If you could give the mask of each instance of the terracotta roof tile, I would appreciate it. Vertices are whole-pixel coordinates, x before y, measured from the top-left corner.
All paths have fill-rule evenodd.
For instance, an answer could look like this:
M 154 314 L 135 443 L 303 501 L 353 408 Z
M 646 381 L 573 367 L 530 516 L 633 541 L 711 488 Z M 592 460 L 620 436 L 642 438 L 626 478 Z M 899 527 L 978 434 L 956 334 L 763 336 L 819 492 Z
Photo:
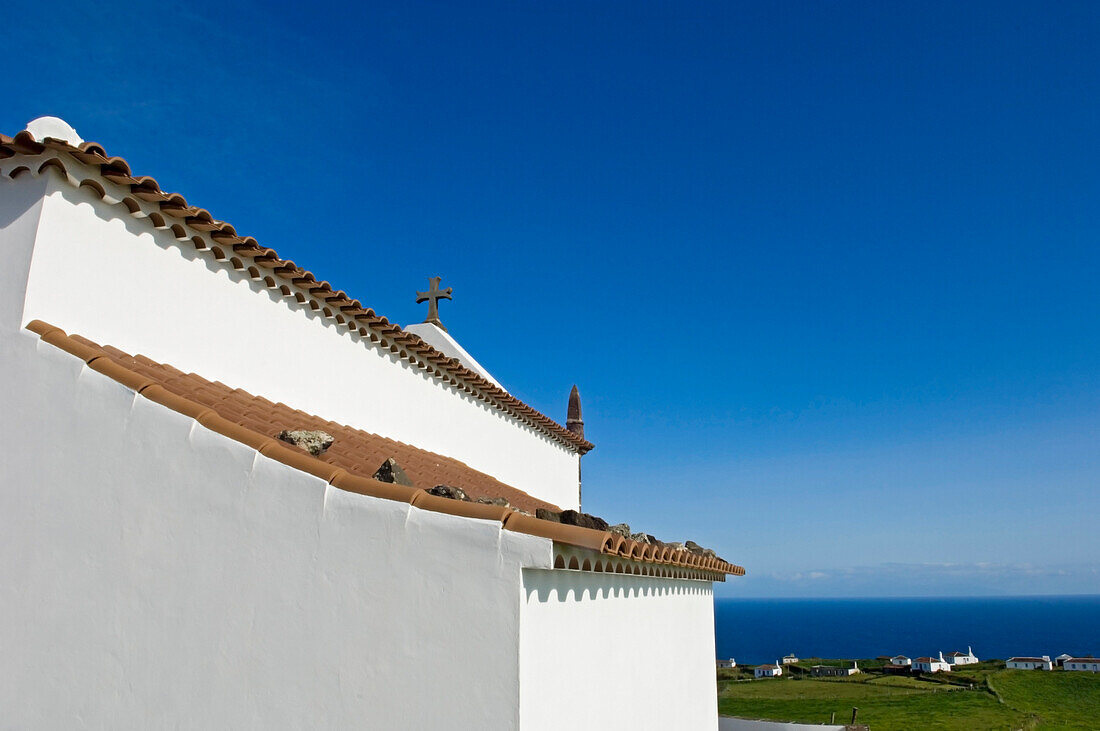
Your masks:
M 35 319 L 26 326 L 43 340 L 85 361 L 88 366 L 129 387 L 142 396 L 192 418 L 209 429 L 254 448 L 263 455 L 323 479 L 343 490 L 409 503 L 418 508 L 468 517 L 500 521 L 503 529 L 551 539 L 559 543 L 645 563 L 706 571 L 715 574 L 743 575 L 745 569 L 722 560 L 664 546 L 647 545 L 613 533 L 543 520 L 503 507 L 437 497 L 420 488 L 379 482 L 372 477 L 380 462 L 393 456 L 417 485 L 448 484 L 462 488 L 473 497 L 503 497 L 522 511 L 554 507 L 453 459 L 323 419 L 193 374 L 186 374 L 142 356 L 131 356 L 113 347 L 102 347 L 81 336 L 70 336 L 53 326 Z M 337 439 L 324 455 L 317 457 L 276 439 L 274 435 L 286 428 L 322 429 Z
M 131 356 L 113 347 L 103 347 L 106 358 L 97 359 L 91 366 L 128 385 L 142 386 L 155 384 L 176 395 L 210 409 L 223 421 L 199 422 L 239 441 L 244 441 L 236 427 L 273 438 L 285 429 L 322 430 L 335 437 L 333 445 L 319 457 L 306 457 L 369 479 L 386 459 L 393 458 L 402 467 L 417 488 L 428 489 L 440 483 L 460 487 L 473 499 L 503 497 L 519 509 L 533 511 L 538 508 L 558 509 L 459 461 L 368 432 L 332 422 L 280 404 L 266 403 L 248 393 L 216 381 L 211 382 L 195 374 L 180 375 L 176 369 L 153 361 L 141 355 Z

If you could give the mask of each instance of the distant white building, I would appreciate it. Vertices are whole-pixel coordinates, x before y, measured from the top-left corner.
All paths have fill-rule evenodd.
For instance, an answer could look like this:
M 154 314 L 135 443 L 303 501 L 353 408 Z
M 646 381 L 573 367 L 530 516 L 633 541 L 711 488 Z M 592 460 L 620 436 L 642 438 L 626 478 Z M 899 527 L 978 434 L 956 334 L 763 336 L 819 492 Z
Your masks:
M 1054 664 L 1058 667 L 1063 667 L 1065 661 L 1072 659 L 1071 655 L 1063 653 L 1054 659 Z
M 734 658 L 727 659 L 717 659 L 717 667 L 720 669 L 732 669 L 737 667 L 737 664 Z
M 890 661 L 891 664 L 897 666 L 911 666 L 912 662 L 911 658 L 903 655 L 899 655 L 891 658 Z
M 811 673 L 813 677 L 845 677 L 860 673 L 857 663 L 854 660 L 851 668 L 842 667 L 821 665 L 816 665 L 811 668 Z
M 800 662 L 800 660 L 796 655 L 792 654 L 788 654 L 782 658 L 782 665 L 788 665 Z
M 912 668 L 914 671 L 930 673 L 943 672 L 951 672 L 951 665 L 944 659 L 942 651 L 937 658 L 927 657 L 922 657 L 912 661 Z
M 1009 658 L 1006 662 L 1006 669 L 1037 670 L 1044 670 L 1049 671 L 1053 670 L 1053 664 L 1049 656 L 1043 656 L 1041 657 L 1015 657 Z
M 1076 658 L 1072 657 L 1065 660 L 1063 666 L 1066 671 L 1071 671 L 1100 672 L 1100 659 L 1096 658 Z
M 755 678 L 776 677 L 780 676 L 784 673 L 780 664 L 764 664 L 756 667 L 754 672 Z
M 955 651 L 951 652 L 946 655 L 947 662 L 952 665 L 962 665 L 975 664 L 979 662 L 979 659 L 972 653 L 972 648 L 968 646 L 968 649 L 966 653 Z

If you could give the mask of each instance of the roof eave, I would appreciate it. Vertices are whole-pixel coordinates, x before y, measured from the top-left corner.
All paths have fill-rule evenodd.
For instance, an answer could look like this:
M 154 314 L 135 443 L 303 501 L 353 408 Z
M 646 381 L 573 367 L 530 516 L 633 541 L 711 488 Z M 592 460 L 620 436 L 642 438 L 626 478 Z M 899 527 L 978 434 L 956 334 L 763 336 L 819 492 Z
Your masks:
M 88 186 L 103 198 L 104 183 L 124 190 L 118 202 L 126 206 L 131 216 L 149 206 L 157 207 L 159 216 L 214 242 L 229 257 L 250 259 L 255 266 L 276 273 L 289 287 L 308 299 L 320 301 L 338 325 L 360 330 L 383 348 L 388 348 L 403 359 L 488 403 L 497 409 L 519 420 L 582 456 L 595 446 L 462 364 L 457 359 L 449 358 L 418 337 L 352 299 L 343 290 L 334 290 L 327 281 L 318 281 L 313 273 L 279 257 L 274 250 L 262 247 L 255 238 L 238 235 L 234 227 L 213 217 L 207 210 L 190 205 L 181 194 L 164 192 L 153 177 L 133 177 L 129 164 L 121 157 L 108 157 L 103 147 L 93 141 L 74 146 L 63 140 L 47 138 L 39 142 L 25 130 L 12 137 L 0 134 L 0 159 L 53 155 L 36 166 L 36 172 L 43 172 L 47 166 L 59 167 L 67 174 L 73 173 L 56 154 L 66 157 L 84 168 L 92 170 L 99 188 Z M 82 176 L 78 184 L 87 183 Z

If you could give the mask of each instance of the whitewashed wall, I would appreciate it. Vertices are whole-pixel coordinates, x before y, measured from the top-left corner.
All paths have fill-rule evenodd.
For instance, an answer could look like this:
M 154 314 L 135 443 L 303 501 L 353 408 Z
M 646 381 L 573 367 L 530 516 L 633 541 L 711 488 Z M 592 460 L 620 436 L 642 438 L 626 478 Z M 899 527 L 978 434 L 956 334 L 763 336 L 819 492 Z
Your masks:
M 551 541 L 501 531 L 499 524 L 418 510 L 405 504 L 346 493 L 205 429 L 190 419 L 144 399 L 28 333 L 4 332 L 0 352 L 1 404 L 0 455 L 0 706 L 4 728 L 235 728 L 514 729 L 518 722 L 518 648 L 521 566 L 550 566 Z
M 0 174 L 0 332 L 16 332 L 20 327 L 34 238 L 38 225 L 47 184 L 46 178 L 32 178 L 26 174 L 17 181 L 12 181 L 5 175 Z M 0 348 L 5 346 L 0 340 Z
M 146 218 L 120 217 L 121 208 L 100 202 L 90 191 L 74 188 L 48 168 L 48 190 L 37 234 L 22 320 L 40 319 L 77 334 L 158 360 L 296 408 L 452 457 L 564 509 L 579 507 L 578 456 L 550 438 L 431 377 L 356 335 L 328 324 L 307 307 L 277 296 L 231 267 L 176 241 L 170 232 L 155 229 Z M 13 185 L 41 186 L 41 178 L 24 173 Z M 370 292 L 355 293 L 369 306 Z M 349 250 L 349 258 L 363 253 Z
M 707 582 L 572 571 L 524 570 L 524 599 L 521 629 L 521 715 L 523 730 L 540 729 L 683 729 L 712 731 L 717 728 L 717 709 L 712 585 Z
M 46 180 L 24 175 L 14 182 L 0 176 L 0 411 L 0 579 L 0 656 L 9 672 L 0 681 L 1 726 L 17 728 L 412 728 L 435 729 L 653 728 L 714 729 L 716 725 L 712 596 L 709 583 L 550 570 L 551 541 L 499 530 L 497 523 L 448 516 L 334 489 L 135 394 L 22 329 L 33 318 L 296 404 L 354 423 L 399 409 L 356 381 L 402 389 L 409 402 L 474 422 L 482 411 L 487 445 L 506 444 L 517 428 L 472 402 L 450 410 L 432 382 L 240 281 L 173 245 L 159 245 L 140 221 L 109 220 L 89 199 L 74 207 L 57 187 L 41 206 Z M 324 353 L 332 389 L 315 377 L 317 352 Z M 256 325 L 266 321 L 284 335 L 272 339 Z

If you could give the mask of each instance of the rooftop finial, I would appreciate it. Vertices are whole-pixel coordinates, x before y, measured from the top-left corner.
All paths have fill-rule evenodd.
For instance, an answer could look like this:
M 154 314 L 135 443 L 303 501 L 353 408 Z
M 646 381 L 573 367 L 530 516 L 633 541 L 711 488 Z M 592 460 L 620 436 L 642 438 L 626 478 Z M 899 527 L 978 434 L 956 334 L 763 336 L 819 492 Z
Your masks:
M 452 287 L 441 290 L 439 284 L 441 280 L 440 276 L 430 278 L 430 286 L 428 292 L 417 292 L 417 297 L 416 301 L 418 304 L 428 300 L 429 304 L 428 314 L 424 322 L 433 324 L 444 331 L 448 330 L 443 325 L 439 318 L 438 305 L 438 300 L 443 299 L 452 299 Z
M 579 391 L 574 383 L 569 397 L 567 414 L 566 429 L 582 438 L 584 437 L 584 424 L 582 414 Z
M 60 118 L 51 116 L 45 116 L 34 119 L 26 125 L 26 130 L 40 143 L 47 138 L 52 138 L 64 141 L 72 145 L 77 146 L 84 142 L 72 126 Z

